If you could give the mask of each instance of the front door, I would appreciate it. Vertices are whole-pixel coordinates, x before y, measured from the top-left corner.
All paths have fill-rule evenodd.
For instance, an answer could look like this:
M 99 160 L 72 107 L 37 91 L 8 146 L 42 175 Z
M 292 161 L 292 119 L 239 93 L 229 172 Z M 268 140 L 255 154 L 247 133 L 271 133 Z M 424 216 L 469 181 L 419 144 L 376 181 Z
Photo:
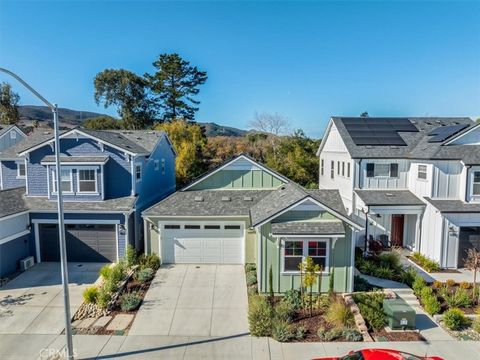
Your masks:
M 403 246 L 404 224 L 404 215 L 393 214 L 392 217 L 391 232 L 392 246 L 401 247 Z

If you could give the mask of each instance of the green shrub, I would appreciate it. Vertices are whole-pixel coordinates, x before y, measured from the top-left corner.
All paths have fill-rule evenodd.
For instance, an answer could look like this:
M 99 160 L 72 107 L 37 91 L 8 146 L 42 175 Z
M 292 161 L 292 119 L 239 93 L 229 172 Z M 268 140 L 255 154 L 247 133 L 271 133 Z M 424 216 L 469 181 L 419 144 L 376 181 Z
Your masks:
M 257 285 L 257 277 L 256 273 L 248 273 L 246 276 L 246 282 L 247 286 Z
M 425 280 L 419 275 L 417 275 L 412 285 L 412 288 L 416 296 L 419 297 L 421 292 L 423 288 L 427 286 Z
M 355 275 L 354 278 L 354 292 L 364 292 L 372 290 L 374 288 L 368 281 L 361 277 L 357 275 Z
M 247 263 L 245 266 L 245 271 L 248 272 L 246 273 L 255 271 L 256 273 L 256 264 L 254 263 Z
M 256 286 L 251 286 L 247 288 L 247 293 L 248 297 L 250 297 L 254 296 L 258 294 L 258 290 Z
M 142 300 L 141 296 L 136 292 L 132 292 L 122 295 L 120 301 L 122 311 L 132 311 L 138 308 Z
M 100 308 L 105 309 L 108 307 L 108 303 L 110 302 L 111 298 L 111 292 L 108 291 L 103 288 L 99 290 L 96 303 Z
M 280 342 L 287 342 L 291 340 L 296 337 L 295 336 L 294 329 L 292 329 L 292 326 L 286 321 L 278 319 L 273 320 L 272 329 L 272 337 L 276 340 Z
M 406 267 L 408 268 L 400 272 L 399 278 L 400 282 L 401 282 L 409 286 L 410 287 L 412 287 L 413 284 L 417 275 L 417 274 L 416 270 L 412 267 Z
M 295 315 L 296 311 L 293 306 L 289 303 L 283 300 L 282 301 L 278 303 L 275 307 L 275 318 L 284 321 L 290 322 L 293 318 Z
M 439 313 L 441 309 L 441 306 L 438 300 L 434 294 L 432 294 L 422 298 L 421 301 L 424 307 L 425 311 L 429 314 L 433 316 L 435 314 Z
M 142 268 L 136 272 L 134 278 L 138 281 L 144 283 L 149 281 L 153 278 L 154 274 L 154 270 L 150 268 Z
M 386 267 L 392 269 L 397 269 L 401 268 L 401 263 L 400 256 L 398 252 L 399 251 L 391 250 L 393 251 L 385 252 L 383 253 L 378 256 L 378 260 L 380 264 L 381 267 Z
M 428 272 L 431 272 L 440 270 L 440 266 L 439 263 L 425 256 L 418 252 L 414 252 L 411 257 L 422 267 Z
M 377 267 L 374 273 L 374 276 L 385 279 L 393 279 L 395 276 L 395 270 L 391 268 L 383 266 L 379 267 Z
M 469 307 L 473 306 L 472 305 L 472 301 L 471 297 L 468 292 L 468 291 L 462 288 L 458 288 L 455 292 L 451 293 L 452 294 L 445 295 L 444 299 L 447 304 L 448 308 Z
M 447 279 L 446 282 L 446 286 L 448 287 L 452 287 L 456 285 L 456 284 L 455 280 L 451 279 Z
M 362 273 L 369 275 L 374 275 L 378 267 L 376 263 L 374 261 L 370 260 L 364 259 L 362 263 L 358 266 L 360 266 L 359 269 Z
M 139 264 L 140 262 L 140 267 L 145 268 L 150 268 L 156 271 L 160 268 L 160 259 L 158 255 L 159 254 L 152 253 L 154 254 L 142 254 L 140 257 Z
M 274 313 L 271 305 L 264 296 L 258 295 L 253 297 L 252 297 L 249 305 L 248 318 L 249 322 L 250 332 L 253 336 L 261 337 L 266 336 L 270 336 L 272 332 L 272 321 Z
M 96 303 L 98 296 L 99 291 L 97 287 L 95 286 L 90 286 L 85 289 L 83 293 L 83 298 L 86 303 Z
M 125 275 L 125 269 L 126 271 L 125 264 L 123 261 L 120 261 L 111 268 L 110 280 L 115 283 L 117 283 L 124 279 Z
M 133 246 L 129 244 L 127 247 L 125 255 L 125 261 L 127 266 L 130 267 L 134 266 L 139 264 L 139 260 L 138 255 L 136 250 Z
M 383 311 L 383 304 L 384 294 L 381 292 L 374 292 L 370 293 L 359 293 L 353 294 L 354 301 L 355 301 L 359 308 L 360 312 L 365 320 L 368 328 L 372 330 L 379 330 L 383 329 L 387 322 L 387 318 Z
M 301 294 L 299 290 L 295 290 L 293 289 L 291 290 L 287 290 L 284 295 L 283 300 L 283 301 L 287 303 L 291 306 L 294 311 L 298 311 L 301 310 L 303 304 L 302 303 Z
M 338 328 L 343 327 L 347 327 L 354 324 L 354 320 L 353 315 L 349 308 L 342 299 L 337 299 L 331 303 L 325 315 L 325 319 L 330 323 Z
M 424 286 L 420 291 L 420 296 L 419 294 L 420 299 L 425 298 L 423 297 L 431 296 L 433 293 L 433 289 L 428 286 Z
M 304 339 L 305 338 L 307 333 L 307 329 L 303 326 L 298 326 L 295 330 L 295 338 L 298 340 Z
M 478 333 L 480 333 L 480 316 L 477 316 L 475 320 L 473 321 L 472 326 L 473 330 L 477 332 Z
M 317 335 L 321 341 L 325 341 L 326 340 L 326 336 L 327 330 L 324 326 L 320 326 L 317 330 Z
M 446 327 L 451 330 L 460 330 L 466 326 L 467 326 L 469 322 L 462 311 L 461 310 L 456 308 L 454 308 L 447 310 L 443 315 L 443 321 Z
M 111 265 L 105 265 L 100 269 L 99 273 L 105 281 L 109 279 L 110 279 L 112 273 L 112 269 Z
M 108 279 L 110 280 L 105 281 L 102 286 L 102 290 L 103 290 L 108 293 L 113 294 L 118 288 L 118 282 L 113 281 L 113 279 Z
M 329 295 L 320 295 L 317 300 L 319 310 L 326 311 L 330 305 L 332 301 L 331 296 Z
M 363 337 L 361 333 L 358 331 L 354 329 L 344 329 L 342 334 L 346 341 L 355 342 L 363 341 Z
M 332 341 L 340 338 L 343 334 L 343 330 L 339 328 L 332 328 L 325 333 L 325 340 L 328 341 Z

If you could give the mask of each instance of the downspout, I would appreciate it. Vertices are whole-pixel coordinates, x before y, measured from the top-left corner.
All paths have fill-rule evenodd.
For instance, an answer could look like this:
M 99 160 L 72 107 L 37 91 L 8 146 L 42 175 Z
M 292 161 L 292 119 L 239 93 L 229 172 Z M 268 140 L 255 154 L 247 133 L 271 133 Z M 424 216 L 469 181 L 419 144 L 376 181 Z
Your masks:
M 464 195 L 465 202 L 468 202 L 469 186 L 469 172 L 471 168 L 471 166 L 466 166 L 466 182 L 465 193 L 465 197 Z
M 369 206 L 367 206 L 367 210 L 365 214 L 366 215 L 365 224 L 365 232 L 364 249 L 364 254 L 368 253 L 367 252 L 367 245 L 368 227 L 368 221 L 369 209 L 370 211 Z

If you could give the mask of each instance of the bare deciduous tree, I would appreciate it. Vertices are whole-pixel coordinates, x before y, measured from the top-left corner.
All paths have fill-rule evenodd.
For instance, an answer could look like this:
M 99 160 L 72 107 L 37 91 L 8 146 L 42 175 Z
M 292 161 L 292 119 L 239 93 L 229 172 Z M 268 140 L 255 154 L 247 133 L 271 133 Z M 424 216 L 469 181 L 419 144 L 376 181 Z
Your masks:
M 271 134 L 277 136 L 286 135 L 289 129 L 290 125 L 288 119 L 284 116 L 280 114 L 276 113 L 273 114 L 264 112 L 265 113 L 261 113 L 255 112 L 253 120 L 249 122 L 248 126 L 253 130 L 264 133 Z
M 474 248 L 470 248 L 467 252 L 467 256 L 464 260 L 464 264 L 465 268 L 473 272 L 473 293 L 475 297 L 476 289 L 476 279 L 477 273 L 480 269 L 480 251 Z

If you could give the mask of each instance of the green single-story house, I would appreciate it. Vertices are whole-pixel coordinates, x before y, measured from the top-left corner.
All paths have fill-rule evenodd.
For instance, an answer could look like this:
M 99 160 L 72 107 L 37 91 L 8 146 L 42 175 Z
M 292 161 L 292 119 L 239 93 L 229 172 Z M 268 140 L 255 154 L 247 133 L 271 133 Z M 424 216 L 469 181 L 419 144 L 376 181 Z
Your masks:
M 354 243 L 352 233 L 361 230 L 363 226 L 348 217 L 338 190 L 308 190 L 247 156 L 242 154 L 200 177 L 142 213 L 145 224 L 145 252 L 158 253 L 163 263 L 222 264 L 238 264 L 253 263 L 257 264 L 259 291 L 266 292 L 269 288 L 269 268 L 273 270 L 273 290 L 278 293 L 301 286 L 298 265 L 307 255 L 323 267 L 322 291 L 328 291 L 330 273 L 334 273 L 334 289 L 339 292 L 349 292 L 353 290 L 354 263 Z

